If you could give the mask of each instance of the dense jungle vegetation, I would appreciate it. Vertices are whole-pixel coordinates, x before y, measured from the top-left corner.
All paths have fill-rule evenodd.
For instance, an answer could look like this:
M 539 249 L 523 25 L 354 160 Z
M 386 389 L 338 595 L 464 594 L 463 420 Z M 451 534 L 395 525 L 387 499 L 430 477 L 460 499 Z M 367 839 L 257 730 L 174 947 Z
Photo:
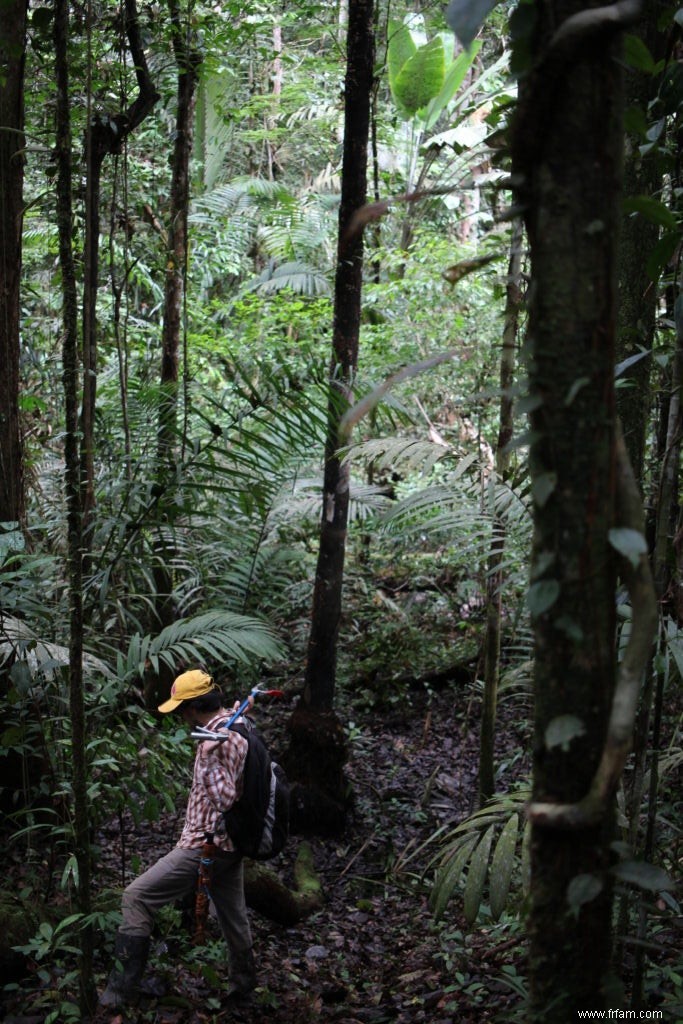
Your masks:
M 5 877 L 0 895 L 2 1019 L 36 1024 L 99 1019 L 95 997 L 110 963 L 123 885 L 176 842 L 195 748 L 185 729 L 155 712 L 178 672 L 205 664 L 233 702 L 261 684 L 284 692 L 282 700 L 257 700 L 254 714 L 293 782 L 297 808 L 286 853 L 248 876 L 261 979 L 252 1006 L 235 1019 L 221 1007 L 226 951 L 215 930 L 196 948 L 183 908 L 161 914 L 152 966 L 167 979 L 167 995 L 142 1001 L 130 1018 L 141 1021 L 421 1022 L 500 1020 L 575 1021 L 583 1010 L 639 1019 L 683 1020 L 680 904 L 683 626 L 680 467 L 683 324 L 680 258 L 683 10 L 659 0 L 620 3 L 361 0 L 98 2 L 3 0 L 0 12 L 0 786 Z

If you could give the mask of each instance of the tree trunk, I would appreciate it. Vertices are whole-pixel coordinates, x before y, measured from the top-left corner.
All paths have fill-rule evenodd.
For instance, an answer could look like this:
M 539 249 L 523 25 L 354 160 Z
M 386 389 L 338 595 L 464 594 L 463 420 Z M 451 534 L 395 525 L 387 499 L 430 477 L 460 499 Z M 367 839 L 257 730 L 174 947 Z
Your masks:
M 188 242 L 188 213 L 190 198 L 190 166 L 194 137 L 194 117 L 197 95 L 198 73 L 202 58 L 196 46 L 191 25 L 183 20 L 176 0 L 169 0 L 174 52 L 178 71 L 176 124 L 165 264 L 166 268 L 162 339 L 161 386 L 158 425 L 158 481 L 161 488 L 172 486 L 177 450 L 177 425 L 179 358 L 184 327 Z M 173 600 L 173 582 L 170 567 L 175 552 L 162 525 L 155 543 L 153 574 L 155 583 L 155 606 L 159 625 L 163 628 L 175 620 L 176 612 Z M 173 503 L 166 499 L 165 506 L 169 510 Z
M 305 831 L 317 820 L 335 820 L 342 829 L 349 792 L 341 770 L 348 754 L 344 731 L 333 710 L 349 500 L 349 466 L 339 458 L 341 419 L 350 403 L 358 355 L 363 264 L 363 231 L 353 229 L 353 215 L 366 203 L 370 105 L 374 66 L 373 0 L 349 0 L 342 179 L 335 285 L 332 351 L 330 371 L 322 514 L 303 695 L 289 723 L 290 742 L 286 763 L 291 777 L 312 791 L 302 804 L 313 810 L 299 826 Z
M 3 376 L 2 398 L 0 405 L 0 523 L 24 523 L 23 449 L 19 416 L 20 294 L 23 211 L 24 142 L 24 79 L 27 9 L 27 0 L 13 0 L 0 10 L 0 64 L 3 70 L 0 79 L 0 235 L 2 242 L 0 249 L 0 364 Z
M 100 197 L 101 170 L 107 155 L 119 153 L 124 141 L 139 125 L 151 110 L 159 97 L 152 85 L 142 45 L 135 0 L 125 0 L 125 23 L 131 57 L 135 69 L 139 90 L 137 97 L 128 109 L 117 114 L 92 118 L 87 128 L 85 141 L 86 161 L 85 258 L 84 275 L 83 324 L 83 392 L 82 396 L 80 472 L 83 501 L 84 542 L 90 547 L 90 521 L 95 507 L 94 480 L 94 427 L 97 385 L 97 317 L 96 313 L 99 269 Z
M 188 36 L 193 30 L 183 22 L 176 0 L 169 0 L 174 52 L 178 71 L 176 124 L 168 224 L 163 329 L 162 333 L 161 398 L 159 414 L 158 442 L 160 464 L 173 463 L 176 440 L 179 356 L 183 327 L 188 244 L 187 220 L 190 197 L 190 162 L 192 154 L 194 134 L 194 114 L 196 103 L 198 72 L 202 58 L 196 47 L 196 41 Z
M 531 280 L 527 351 L 532 433 L 530 462 L 534 508 L 534 533 L 529 600 L 535 639 L 535 731 L 533 775 L 533 801 L 572 805 L 588 794 L 601 757 L 615 677 L 615 561 L 607 535 L 615 520 L 615 406 L 613 376 L 617 306 L 616 263 L 621 194 L 622 88 L 618 26 L 588 16 L 583 2 L 535 4 L 534 65 L 522 82 L 513 140 L 513 160 L 531 248 Z M 577 1009 L 610 1006 L 606 985 L 610 968 L 612 892 L 608 873 L 613 816 L 609 809 L 592 824 L 570 830 L 532 819 L 530 935 L 530 1008 L 533 1021 L 575 1021 Z
M 334 303 L 333 348 L 330 370 L 330 394 L 325 452 L 324 487 L 319 552 L 316 572 L 303 701 L 308 709 L 330 710 L 333 705 L 336 670 L 337 641 L 341 611 L 342 587 L 349 499 L 349 466 L 338 457 L 340 419 L 350 401 L 357 362 L 360 325 L 363 258 L 363 231 L 349 232 L 353 215 L 366 202 L 370 98 L 372 89 L 374 52 L 373 7 L 371 0 L 351 0 L 349 7 L 342 184 Z
M 484 646 L 484 690 L 480 739 L 479 784 L 480 805 L 492 797 L 495 789 L 495 770 L 494 749 L 496 713 L 500 663 L 503 575 L 502 565 L 506 535 L 505 522 L 494 515 L 492 540 L 488 560 L 487 583 L 487 613 Z M 519 317 L 522 299 L 521 278 L 523 230 L 520 223 L 516 222 L 511 235 L 511 251 L 508 269 L 505 318 L 500 375 L 500 424 L 495 456 L 496 481 L 505 482 L 510 464 L 509 444 L 513 434 L 513 399 L 511 390 L 514 379 L 515 354 Z
M 58 173 L 57 182 L 57 212 L 63 304 L 63 380 L 65 400 L 65 427 L 64 448 L 68 543 L 69 644 L 69 702 L 71 729 L 71 751 L 74 810 L 73 833 L 74 850 L 78 866 L 78 911 L 87 918 L 91 910 L 90 888 L 91 868 L 87 784 L 87 768 L 83 674 L 83 600 L 82 577 L 83 522 L 81 501 L 78 408 L 79 386 L 78 345 L 78 306 L 72 242 L 73 230 L 71 132 L 68 62 L 69 13 L 67 0 L 57 0 L 54 25 L 57 89 L 57 112 L 56 149 Z M 85 925 L 80 932 L 81 959 L 80 964 L 81 1010 L 85 1016 L 94 1009 L 96 995 L 92 968 L 93 938 L 91 925 Z

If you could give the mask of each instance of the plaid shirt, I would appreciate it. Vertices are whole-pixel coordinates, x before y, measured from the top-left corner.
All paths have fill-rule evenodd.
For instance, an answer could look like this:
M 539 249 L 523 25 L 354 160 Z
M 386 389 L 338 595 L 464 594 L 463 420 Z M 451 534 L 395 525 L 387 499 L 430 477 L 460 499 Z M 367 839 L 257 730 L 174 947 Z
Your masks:
M 228 739 L 220 743 L 204 742 L 199 745 L 195 760 L 192 786 L 189 795 L 184 825 L 177 847 L 193 849 L 203 846 L 206 832 L 214 833 L 214 844 L 228 853 L 234 849 L 223 827 L 221 811 L 228 809 L 242 792 L 242 776 L 248 745 L 246 740 L 238 734 L 229 730 Z M 229 715 L 224 709 L 207 723 L 207 729 L 217 730 L 219 724 L 228 720 Z

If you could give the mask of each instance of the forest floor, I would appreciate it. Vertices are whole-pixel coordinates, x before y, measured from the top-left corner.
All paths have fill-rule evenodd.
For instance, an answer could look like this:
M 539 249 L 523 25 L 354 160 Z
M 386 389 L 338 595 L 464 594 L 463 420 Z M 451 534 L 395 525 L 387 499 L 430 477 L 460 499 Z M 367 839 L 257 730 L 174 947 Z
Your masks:
M 172 937 L 163 942 L 151 965 L 172 984 L 170 993 L 122 1019 L 177 1024 L 238 1020 L 250 1024 L 307 1024 L 316 1020 L 339 1024 L 411 1024 L 510 1020 L 520 995 L 513 990 L 523 972 L 523 941 L 520 927 L 508 919 L 506 927 L 489 922 L 469 930 L 456 899 L 437 925 L 428 905 L 432 873 L 423 874 L 439 847 L 431 844 L 420 852 L 420 845 L 444 822 L 455 824 L 476 808 L 479 728 L 474 705 L 462 690 L 414 696 L 410 711 L 354 715 L 348 777 L 355 794 L 355 809 L 345 834 L 339 839 L 309 839 L 324 895 L 323 907 L 291 928 L 277 925 L 251 912 L 260 983 L 248 1009 L 221 1012 L 217 989 L 206 981 L 206 958 Z M 167 850 L 180 825 L 180 818 L 131 830 L 125 841 L 146 866 Z M 283 881 L 293 887 L 292 871 L 299 837 L 291 837 L 287 850 L 274 865 Z M 212 969 L 223 983 L 228 974 L 223 942 L 214 942 L 206 950 Z M 524 738 L 511 720 L 504 731 L 507 745 L 519 750 Z
M 461 894 L 456 894 L 437 923 L 429 903 L 439 842 L 425 843 L 443 825 L 454 827 L 476 809 L 480 702 L 471 685 L 451 683 L 434 693 L 418 689 L 394 708 L 362 712 L 354 708 L 346 722 L 351 742 L 347 775 L 355 795 L 354 810 L 344 834 L 336 839 L 308 838 L 323 892 L 322 906 L 292 927 L 284 927 L 250 910 L 260 980 L 250 1005 L 237 1011 L 221 1010 L 220 995 L 228 980 L 227 951 L 212 922 L 206 946 L 194 947 L 176 909 L 161 915 L 149 969 L 166 983 L 167 995 L 144 1002 L 124 1014 L 97 1014 L 97 1024 L 310 1024 L 446 1024 L 522 1020 L 525 965 L 524 928 L 514 913 L 495 924 L 485 906 L 473 927 L 466 925 Z M 183 807 L 151 824 L 135 824 L 127 812 L 121 825 L 113 819 L 98 836 L 101 851 L 95 882 L 104 889 L 118 887 L 123 852 L 129 878 L 169 850 L 180 832 Z M 497 763 L 503 775 L 500 789 L 511 789 L 528 770 L 529 718 L 504 702 L 499 710 Z M 58 965 L 42 961 L 49 970 L 30 976 L 4 1004 L 3 1024 L 43 1024 Z M 301 837 L 292 835 L 284 853 L 270 865 L 286 886 L 295 889 L 293 869 Z M 280 731 L 292 710 L 278 705 L 276 714 L 265 713 L 260 723 L 276 755 L 282 740 Z M 95 950 L 95 971 L 102 987 L 110 964 L 104 947 Z M 674 937 L 667 958 L 677 962 Z M 57 1012 L 50 1024 L 69 1020 Z

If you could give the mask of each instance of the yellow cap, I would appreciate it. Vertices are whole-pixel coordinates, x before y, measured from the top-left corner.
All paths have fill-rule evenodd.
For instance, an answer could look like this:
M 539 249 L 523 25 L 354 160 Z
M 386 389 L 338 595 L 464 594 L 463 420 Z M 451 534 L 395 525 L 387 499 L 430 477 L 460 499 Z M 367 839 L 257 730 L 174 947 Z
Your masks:
M 204 671 L 196 669 L 185 672 L 176 678 L 172 686 L 170 699 L 160 705 L 157 709 L 164 714 L 173 711 L 184 701 L 210 693 L 214 688 L 213 678 Z

